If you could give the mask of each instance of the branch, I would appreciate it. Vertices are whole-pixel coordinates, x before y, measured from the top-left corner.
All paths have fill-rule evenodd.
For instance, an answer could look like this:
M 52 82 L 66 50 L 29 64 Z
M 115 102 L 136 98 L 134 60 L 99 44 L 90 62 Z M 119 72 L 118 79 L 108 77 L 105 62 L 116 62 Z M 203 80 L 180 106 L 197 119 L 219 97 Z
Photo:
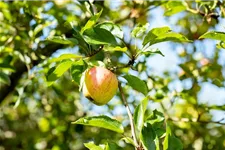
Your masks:
M 26 65 L 22 62 L 21 61 L 17 61 L 15 64 L 16 72 L 14 73 L 9 76 L 11 83 L 10 85 L 2 84 L 0 84 L 0 104 L 8 95 L 8 94 L 12 92 L 12 90 L 13 92 L 20 78 L 22 77 L 23 73 L 27 71 Z
M 197 10 L 190 8 L 187 2 L 185 1 L 182 3 L 186 6 L 186 10 L 190 12 L 195 14 L 199 14 L 204 17 L 209 17 L 213 18 L 217 20 L 219 16 L 217 13 L 212 13 L 214 12 L 209 13 L 205 13 L 201 11 L 198 9 Z
M 122 88 L 121 83 L 119 83 L 118 87 L 119 85 L 119 90 L 121 94 L 121 97 L 125 107 L 126 107 L 127 112 L 129 117 L 131 129 L 132 135 L 134 142 L 136 148 L 138 149 L 139 147 L 136 136 L 135 129 L 134 125 L 133 118 L 131 111 L 128 105 L 128 103 L 126 99 Z
M 104 45 L 101 45 L 100 47 L 89 54 L 88 53 L 88 57 L 91 57 L 95 55 L 103 49 Z

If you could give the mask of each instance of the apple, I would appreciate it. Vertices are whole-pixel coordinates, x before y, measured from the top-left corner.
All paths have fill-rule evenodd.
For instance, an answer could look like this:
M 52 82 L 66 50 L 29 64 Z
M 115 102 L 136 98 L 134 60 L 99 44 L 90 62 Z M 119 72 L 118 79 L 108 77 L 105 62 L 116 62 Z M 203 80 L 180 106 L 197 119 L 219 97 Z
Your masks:
M 85 76 L 83 88 L 83 92 L 84 96 L 90 100 L 92 102 L 97 105 L 103 105 L 109 102 L 113 97 L 116 93 L 118 88 L 118 81 L 116 75 L 109 70 L 103 67 L 94 67 L 89 69 L 88 69 L 85 74 Z

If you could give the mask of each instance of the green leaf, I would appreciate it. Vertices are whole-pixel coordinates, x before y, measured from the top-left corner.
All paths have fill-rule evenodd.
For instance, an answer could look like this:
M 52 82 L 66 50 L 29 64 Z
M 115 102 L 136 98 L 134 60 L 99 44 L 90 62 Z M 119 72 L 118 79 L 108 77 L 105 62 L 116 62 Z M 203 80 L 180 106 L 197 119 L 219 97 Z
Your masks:
M 156 150 L 160 150 L 160 142 L 158 136 L 156 136 L 155 140 Z
M 220 110 L 225 110 L 225 105 L 219 105 L 221 106 L 215 105 L 211 105 L 211 106 L 207 108 L 211 109 Z
M 135 76 L 131 75 L 125 75 L 124 77 L 128 82 L 129 85 L 134 89 L 144 94 L 145 96 L 148 92 L 148 89 L 146 83 L 142 80 Z
M 165 132 L 164 125 L 164 121 L 165 119 L 163 113 L 160 112 L 156 110 L 155 110 L 147 117 L 146 122 L 147 122 L 151 124 L 154 130 L 158 137 L 161 137 Z
M 150 57 L 149 56 L 154 54 L 158 54 L 164 57 L 165 56 L 158 48 L 154 49 L 149 47 L 150 48 L 148 48 L 144 50 L 139 52 L 139 54 L 142 54 L 146 56 L 146 57 Z
M 117 150 L 122 149 L 115 143 L 109 142 L 111 143 L 107 143 L 105 149 L 106 150 Z
M 31 36 L 35 37 L 41 30 L 42 32 L 44 28 L 52 24 L 52 22 L 47 21 L 43 24 L 38 24 L 33 31 L 33 35 Z
M 219 49 L 223 49 L 221 48 L 225 49 L 225 40 L 224 42 L 222 41 L 221 41 L 215 46 Z
M 77 61 L 73 63 L 70 70 L 71 72 L 72 79 L 78 84 L 80 84 L 81 77 L 83 72 L 87 69 L 88 66 L 86 62 L 81 59 L 82 60 Z
M 104 147 L 98 146 L 93 143 L 95 142 L 90 142 L 88 143 L 84 143 L 84 146 L 90 150 L 104 150 Z
M 114 46 L 110 46 L 106 45 L 108 46 L 104 46 L 104 50 L 107 51 L 117 51 L 126 52 L 127 51 L 127 47 Z
M 49 37 L 45 40 L 48 41 L 61 44 L 66 44 L 77 45 L 78 43 L 77 39 L 73 38 L 68 38 L 61 36 L 52 36 L 54 37 Z
M 140 132 L 144 123 L 145 112 L 147 107 L 148 101 L 148 97 L 145 97 L 142 101 L 136 108 L 134 114 L 134 122 L 136 127 Z
M 144 25 L 138 24 L 132 31 L 131 33 L 132 37 L 141 37 L 149 27 L 149 23 L 147 23 Z
M 50 63 L 55 62 L 57 62 L 68 59 L 79 59 L 83 57 L 75 54 L 63 54 L 59 56 L 60 57 L 50 59 L 49 61 Z
M 79 91 L 81 92 L 84 84 L 85 78 L 85 70 L 81 75 L 79 83 Z
M 62 62 L 56 67 L 54 67 L 50 69 L 47 75 L 48 86 L 52 85 L 54 82 L 56 80 L 64 74 L 64 72 L 68 70 L 72 64 L 73 62 L 69 60 L 67 60 Z
M 170 126 L 167 124 L 166 129 L 166 136 L 163 143 L 163 150 L 181 150 L 183 149 L 183 145 L 181 141 L 172 134 Z
M 165 119 L 163 113 L 160 112 L 156 110 L 154 110 L 152 114 L 151 114 L 147 117 L 147 121 L 152 124 L 157 123 L 155 122 L 161 123 L 159 122 L 164 122 Z
M 84 33 L 86 42 L 90 44 L 99 44 L 104 45 L 106 44 L 117 45 L 116 39 L 115 38 L 112 33 L 107 30 L 100 28 L 93 28 L 89 29 L 86 29 Z
M 124 129 L 121 123 L 118 121 L 107 116 L 103 115 L 99 116 L 88 117 L 80 118 L 80 119 L 74 122 L 71 123 L 76 124 L 80 124 L 89 126 L 93 126 L 103 128 L 114 131 L 119 133 L 123 133 L 124 131 Z
M 8 56 L 4 57 L 4 59 L 2 63 L 5 64 L 10 64 L 12 62 L 13 58 L 14 57 L 10 55 L 6 55 Z
M 9 85 L 11 84 L 10 77 L 9 79 L 8 75 L 2 72 L 0 72 L 0 83 L 6 84 Z
M 143 44 L 144 46 L 149 43 L 149 45 L 152 45 L 158 43 L 167 41 L 180 42 L 192 42 L 189 40 L 184 36 L 178 33 L 170 32 L 171 31 L 169 27 L 162 27 L 160 28 L 155 28 L 149 31 L 145 38 L 144 39 Z
M 147 123 L 145 127 L 144 125 L 141 131 L 140 138 L 140 139 L 145 149 L 146 150 L 156 150 L 156 145 L 154 140 L 156 139 L 156 135 L 150 123 Z
M 31 80 L 26 80 L 28 81 L 24 81 L 22 86 L 16 87 L 16 90 L 18 94 L 18 97 L 13 107 L 15 109 L 19 106 L 22 96 L 24 96 L 24 89 L 25 89 L 27 85 L 31 83 Z
M 3 9 L 8 9 L 8 4 L 3 2 L 4 1 L 0 1 L 0 8 Z
M 145 45 L 151 41 L 152 41 L 159 36 L 167 33 L 171 31 L 172 30 L 168 27 L 161 27 L 159 28 L 154 28 L 148 32 L 148 33 L 145 37 L 143 43 L 143 45 Z
M 97 28 L 101 28 L 107 30 L 113 34 L 115 36 L 121 39 L 123 39 L 123 32 L 121 28 L 117 25 L 113 23 L 109 22 L 106 22 L 96 25 Z
M 85 30 L 92 28 L 96 23 L 98 20 L 103 10 L 103 8 L 101 11 L 97 13 L 93 16 L 92 16 L 81 30 L 81 34 L 83 34 Z
M 123 140 L 127 143 L 132 145 L 135 146 L 133 139 L 129 137 L 125 137 L 121 139 Z
M 12 72 L 15 72 L 16 71 L 14 67 L 8 64 L 2 63 L 0 63 L 0 69 Z
M 169 1 L 166 6 L 167 9 L 164 14 L 166 16 L 170 16 L 183 11 L 187 9 L 186 8 L 181 1 Z
M 16 90 L 18 93 L 18 99 L 17 99 L 15 104 L 13 108 L 14 108 L 14 109 L 18 107 L 20 103 L 22 95 L 23 95 L 25 86 L 21 87 L 16 88 Z M 26 85 L 26 84 L 25 83 L 25 85 Z
M 87 54 L 89 51 L 89 47 L 88 43 L 84 40 L 83 36 L 74 28 L 73 27 L 72 25 L 71 25 L 73 29 L 74 33 L 73 35 L 75 39 L 76 38 L 77 39 L 79 47 Z
M 11 19 L 12 21 L 12 16 L 10 10 L 8 9 L 3 9 L 1 10 L 3 14 L 3 15 L 6 19 L 10 21 Z
M 207 38 L 217 40 L 224 41 L 225 43 L 225 32 L 210 31 L 208 32 L 207 32 L 199 37 L 199 39 Z
M 88 62 L 88 66 L 93 66 L 91 67 L 97 66 L 102 67 L 106 67 L 106 64 L 104 62 L 97 60 L 91 60 L 89 61 Z

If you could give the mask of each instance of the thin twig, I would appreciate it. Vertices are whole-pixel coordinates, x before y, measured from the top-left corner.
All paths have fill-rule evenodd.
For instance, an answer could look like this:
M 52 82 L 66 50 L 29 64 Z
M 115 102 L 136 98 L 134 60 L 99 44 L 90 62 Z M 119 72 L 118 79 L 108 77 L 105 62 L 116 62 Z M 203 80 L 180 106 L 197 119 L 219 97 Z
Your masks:
M 91 54 L 88 55 L 88 57 L 91 57 L 95 55 L 102 50 L 104 46 L 102 44 L 98 49 L 94 50 Z
M 133 118 L 131 111 L 128 105 L 128 103 L 126 99 L 122 88 L 121 83 L 118 84 L 120 85 L 118 85 L 120 93 L 121 93 L 121 97 L 125 107 L 126 107 L 127 112 L 129 117 L 131 129 L 132 135 L 136 149 L 137 148 L 139 147 L 136 136 L 135 129 L 134 125 Z
M 190 12 L 195 14 L 199 14 L 204 17 L 210 17 L 216 19 L 218 19 L 219 15 L 216 13 L 210 12 L 212 13 L 206 13 L 199 10 L 199 7 L 197 10 L 193 9 L 190 7 L 189 6 L 187 2 L 185 1 L 182 3 L 186 6 L 186 10 Z

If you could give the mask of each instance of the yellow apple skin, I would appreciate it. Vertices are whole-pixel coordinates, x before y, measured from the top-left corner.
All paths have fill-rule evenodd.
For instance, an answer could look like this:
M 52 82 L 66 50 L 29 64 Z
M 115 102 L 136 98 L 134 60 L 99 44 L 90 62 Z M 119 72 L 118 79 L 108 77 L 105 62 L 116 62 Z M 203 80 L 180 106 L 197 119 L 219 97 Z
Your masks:
M 86 71 L 85 78 L 85 79 L 83 87 L 83 92 L 84 96 L 90 100 L 92 102 L 97 105 L 103 105 L 109 102 L 113 97 L 116 93 L 118 88 L 118 81 L 116 75 L 107 69 L 102 67 L 94 67 Z

